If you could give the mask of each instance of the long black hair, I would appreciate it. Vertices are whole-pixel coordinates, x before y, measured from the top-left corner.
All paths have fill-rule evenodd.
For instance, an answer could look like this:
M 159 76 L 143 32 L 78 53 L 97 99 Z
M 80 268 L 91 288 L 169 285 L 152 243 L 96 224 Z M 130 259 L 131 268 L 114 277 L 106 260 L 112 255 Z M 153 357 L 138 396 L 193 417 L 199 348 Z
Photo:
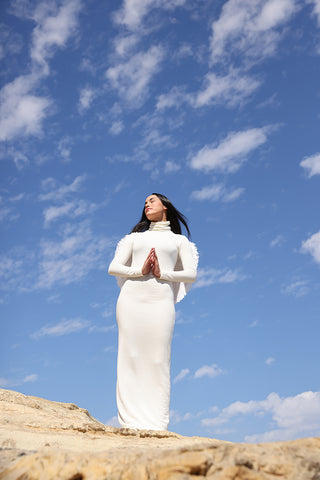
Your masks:
M 178 211 L 167 197 L 161 194 L 157 193 L 151 193 L 158 197 L 162 203 L 167 209 L 167 220 L 170 221 L 170 226 L 172 231 L 177 234 L 181 234 L 181 224 L 183 224 L 188 234 L 188 237 L 190 237 L 190 232 L 187 221 L 186 217 L 182 213 Z M 133 228 L 130 233 L 137 232 L 142 232 L 148 230 L 151 222 L 147 217 L 143 207 L 142 215 L 140 220 Z

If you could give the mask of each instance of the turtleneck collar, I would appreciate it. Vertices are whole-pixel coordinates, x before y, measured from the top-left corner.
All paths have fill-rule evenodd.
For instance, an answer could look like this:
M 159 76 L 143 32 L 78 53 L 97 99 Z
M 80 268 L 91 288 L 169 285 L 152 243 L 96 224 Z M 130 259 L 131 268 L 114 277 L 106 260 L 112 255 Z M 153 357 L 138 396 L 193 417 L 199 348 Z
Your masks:
M 170 225 L 170 221 L 160 221 L 158 222 L 151 222 L 149 227 L 149 231 L 171 231 Z

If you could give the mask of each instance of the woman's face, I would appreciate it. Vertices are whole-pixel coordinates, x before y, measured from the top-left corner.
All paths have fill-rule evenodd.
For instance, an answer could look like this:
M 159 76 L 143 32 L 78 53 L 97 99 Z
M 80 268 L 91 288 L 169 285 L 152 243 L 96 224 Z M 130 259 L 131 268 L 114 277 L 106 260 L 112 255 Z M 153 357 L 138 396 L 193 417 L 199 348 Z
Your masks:
M 167 212 L 167 207 L 165 207 L 159 198 L 155 195 L 151 195 L 146 198 L 144 210 L 148 220 L 154 222 L 162 221 L 166 221 L 167 219 L 166 210 Z

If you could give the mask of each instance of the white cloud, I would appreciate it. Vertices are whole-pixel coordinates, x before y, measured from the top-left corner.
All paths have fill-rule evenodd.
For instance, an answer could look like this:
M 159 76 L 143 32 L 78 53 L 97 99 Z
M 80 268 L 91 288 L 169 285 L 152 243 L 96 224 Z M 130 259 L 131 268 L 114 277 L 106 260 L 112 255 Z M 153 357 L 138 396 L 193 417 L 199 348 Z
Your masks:
M 36 374 L 33 374 L 25 376 L 24 380 L 23 378 L 23 383 L 34 382 L 38 380 L 38 375 Z
M 203 187 L 202 189 L 191 192 L 191 198 L 201 201 L 205 200 L 216 201 L 230 202 L 235 200 L 239 198 L 243 194 L 245 190 L 244 188 L 234 188 L 229 190 L 222 184 L 212 184 L 214 185 Z
M 121 36 L 117 37 L 114 41 L 114 45 L 115 51 L 120 57 L 123 57 L 129 54 L 137 44 L 140 40 L 140 36 L 136 34 L 131 34 L 129 35 Z
M 0 221 L 6 220 L 10 215 L 12 211 L 12 209 L 7 207 L 3 207 L 5 208 L 0 208 Z
M 46 325 L 42 327 L 31 335 L 33 338 L 37 339 L 44 336 L 61 336 L 66 335 L 72 333 L 78 332 L 86 328 L 91 324 L 87 321 L 80 318 L 75 319 L 63 320 L 58 323 L 54 325 Z
M 180 381 L 187 376 L 190 372 L 191 371 L 187 368 L 183 369 L 182 369 L 179 374 L 177 374 L 175 378 L 173 380 L 173 384 L 174 384 Z
M 66 285 L 80 280 L 88 274 L 92 269 L 101 268 L 105 268 L 105 255 L 111 244 L 107 238 L 93 234 L 88 224 L 83 223 L 75 225 L 67 225 L 62 234 L 62 239 L 56 241 L 52 240 L 43 240 L 40 245 L 39 275 L 36 288 L 50 288 L 57 284 Z
M 116 328 L 117 328 L 115 324 L 108 326 L 99 326 L 95 325 L 89 328 L 89 333 L 108 333 L 108 332 L 116 330 Z
M 169 147 L 175 146 L 170 135 L 162 135 L 158 129 L 154 128 L 149 130 L 151 131 L 147 131 L 142 141 L 139 146 L 139 148 L 144 149 L 147 147 L 154 146 L 165 145 Z
M 320 264 L 320 231 L 312 235 L 306 240 L 302 243 L 301 250 L 303 253 L 307 253 L 311 254 L 315 262 Z
M 270 247 L 273 248 L 277 246 L 278 246 L 282 245 L 285 239 L 283 235 L 279 234 L 270 242 Z
M 170 410 L 170 423 L 175 424 L 180 423 L 180 422 L 189 420 L 195 417 L 197 415 L 192 414 L 189 412 L 188 412 L 184 414 L 180 414 L 178 411 L 174 410 Z
M 185 103 L 193 104 L 192 98 L 192 94 L 186 92 L 186 88 L 182 86 L 181 87 L 175 86 L 168 93 L 159 95 L 157 100 L 156 109 L 160 111 L 167 108 L 178 107 L 182 104 Z
M 56 48 L 61 48 L 65 46 L 70 36 L 76 33 L 78 22 L 78 15 L 81 8 L 82 2 L 78 0 L 65 0 L 59 9 L 53 2 L 49 4 L 45 2 L 38 4 L 33 14 L 33 18 L 37 23 L 33 33 L 31 52 L 31 59 L 43 67 L 46 74 L 48 73 L 48 67 L 45 61 L 52 57 Z
M 224 283 L 233 283 L 245 280 L 247 277 L 243 274 L 236 270 L 226 269 L 220 270 L 212 268 L 201 268 L 198 270 L 197 279 L 194 288 L 198 288 L 208 286 L 215 284 Z
M 10 56 L 16 54 L 20 52 L 23 46 L 23 42 L 22 37 L 19 33 L 12 31 L 9 27 L 4 24 L 0 24 L 0 59 L 2 59 L 10 55 Z
M 116 121 L 114 121 L 109 129 L 109 131 L 112 135 L 116 135 L 120 134 L 123 130 L 124 126 L 122 121 L 120 120 Z
M 90 108 L 91 105 L 97 94 L 96 90 L 90 87 L 85 87 L 80 90 L 78 109 L 79 113 L 83 113 Z
M 13 81 L 4 86 L 0 92 L 0 141 L 7 141 L 19 136 L 28 136 L 32 135 L 39 136 L 42 132 L 42 123 L 49 112 L 49 108 L 51 105 L 51 100 L 45 97 L 35 96 L 32 92 L 39 80 L 30 75 L 23 75 L 18 77 Z
M 129 30 L 136 30 L 140 27 L 144 17 L 148 14 L 150 10 L 157 8 L 162 8 L 166 10 L 171 10 L 178 6 L 184 5 L 185 0 L 124 0 L 122 8 L 116 12 L 115 11 L 114 17 L 115 23 L 126 26 Z
M 43 239 L 30 250 L 23 248 L 13 248 L 0 255 L 0 287 L 5 291 L 32 291 L 46 289 L 61 285 L 68 285 L 80 281 L 92 271 L 105 269 L 105 260 L 110 248 L 114 246 L 112 241 L 102 235 L 94 233 L 91 229 L 88 221 L 80 223 L 65 224 L 56 231 L 56 238 L 51 235 L 50 239 Z
M 36 374 L 31 374 L 27 375 L 23 378 L 18 379 L 0 378 L 0 388 L 10 388 L 15 387 L 21 385 L 25 383 L 34 382 L 38 380 L 39 376 Z
M 206 376 L 213 378 L 220 375 L 225 372 L 216 364 L 212 364 L 214 365 L 205 365 L 196 370 L 194 377 L 195 379 L 200 378 Z
M 318 23 L 319 27 L 320 25 L 320 0 L 307 0 L 307 2 L 313 5 L 313 13 L 316 15 Z
M 116 353 L 117 351 L 116 347 L 113 345 L 105 347 L 103 351 L 107 353 Z
M 166 161 L 164 171 L 164 173 L 173 173 L 179 171 L 181 167 L 176 162 L 170 161 Z
M 223 103 L 231 108 L 247 100 L 250 96 L 260 85 L 259 81 L 240 72 L 239 70 L 231 69 L 228 74 L 220 76 L 212 72 L 207 73 L 204 78 L 203 87 L 197 92 L 187 92 L 185 86 L 174 86 L 168 93 L 159 95 L 156 107 L 159 111 L 169 108 L 179 108 L 184 102 L 194 108 L 200 108 L 211 105 Z
M 44 201 L 53 201 L 57 202 L 63 200 L 67 197 L 79 191 L 83 183 L 86 179 L 88 177 L 84 174 L 76 177 L 71 184 L 58 186 L 57 182 L 54 178 L 50 177 L 43 180 L 41 185 L 43 190 L 49 190 L 49 192 L 39 195 L 39 200 Z
M 268 357 L 265 362 L 265 364 L 269 366 L 274 364 L 275 362 L 275 358 L 271 357 Z
M 59 10 L 54 2 L 43 2 L 38 4 L 35 9 L 33 5 L 21 6 L 16 1 L 11 10 L 14 14 L 25 16 L 36 23 L 32 36 L 32 43 L 30 55 L 33 61 L 30 74 L 22 75 L 4 86 L 0 92 L 0 141 L 6 141 L 11 140 L 18 136 L 41 136 L 43 120 L 51 113 L 52 100 L 47 97 L 34 94 L 42 79 L 49 74 L 49 67 L 46 60 L 53 56 L 56 47 L 64 47 L 69 37 L 76 32 L 77 16 L 81 7 L 81 2 L 77 0 L 68 0 L 63 3 Z
M 238 70 L 231 70 L 226 76 L 219 76 L 212 72 L 208 73 L 205 77 L 204 82 L 204 88 L 196 94 L 193 100 L 193 106 L 197 108 L 217 103 L 225 103 L 232 107 L 242 102 L 248 98 L 260 85 L 259 81 L 240 73 Z
M 266 399 L 261 401 L 235 402 L 222 410 L 219 415 L 213 418 L 207 418 L 202 420 L 202 426 L 214 427 L 227 423 L 234 417 L 242 415 L 260 415 L 271 414 L 273 420 L 278 428 L 272 431 L 245 437 L 245 441 L 259 442 L 263 441 L 295 439 L 299 436 L 316 436 L 320 434 L 320 392 L 307 391 L 292 397 L 281 398 L 277 393 L 270 393 Z
M 228 0 L 223 6 L 219 19 L 213 22 L 212 29 L 211 49 L 212 53 L 212 61 L 217 62 L 229 57 L 240 54 L 244 56 L 258 61 L 275 53 L 279 42 L 282 37 L 280 29 L 291 19 L 297 8 L 297 2 L 294 0 Z
M 45 226 L 49 226 L 52 222 L 62 217 L 70 217 L 75 218 L 82 215 L 87 215 L 93 212 L 97 209 L 97 204 L 90 203 L 84 200 L 79 200 L 77 201 L 68 202 L 62 205 L 58 206 L 51 206 L 44 210 Z
M 307 157 L 306 157 L 300 162 L 300 166 L 304 168 L 308 173 L 309 178 L 315 175 L 320 174 L 320 153 L 317 153 L 311 156 Z
M 301 281 L 295 281 L 286 286 L 283 286 L 281 290 L 282 293 L 292 295 L 299 298 L 308 294 L 309 290 L 308 282 L 300 280 Z
M 238 170 L 245 161 L 248 154 L 262 145 L 267 141 L 267 135 L 270 129 L 271 128 L 265 127 L 263 128 L 255 128 L 238 132 L 232 132 L 216 146 L 207 145 L 200 150 L 191 160 L 190 164 L 191 168 L 200 169 L 207 171 L 213 170 L 228 173 L 232 173 Z
M 0 256 L 0 271 L 1 289 L 5 290 L 13 290 L 22 288 L 26 284 L 32 283 L 32 273 L 33 275 L 32 267 L 34 259 L 34 254 L 26 251 L 23 249 L 17 249 L 16 248 L 6 252 Z
M 148 88 L 153 76 L 160 70 L 160 64 L 164 57 L 164 49 L 160 46 L 153 46 L 146 52 L 140 52 L 130 57 L 128 61 L 121 63 L 109 68 L 106 73 L 106 77 L 114 89 L 118 90 L 119 95 L 132 106 L 140 106 L 148 95 Z
M 66 136 L 59 141 L 58 146 L 58 150 L 61 157 L 65 162 L 70 162 L 71 160 L 71 148 L 73 144 L 73 140 L 68 136 Z

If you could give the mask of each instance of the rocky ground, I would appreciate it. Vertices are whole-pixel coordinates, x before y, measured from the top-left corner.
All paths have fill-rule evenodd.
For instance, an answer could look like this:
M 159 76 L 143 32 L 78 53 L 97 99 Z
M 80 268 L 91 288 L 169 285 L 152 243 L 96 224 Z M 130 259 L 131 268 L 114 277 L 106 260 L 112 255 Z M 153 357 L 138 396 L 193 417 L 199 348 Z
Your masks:
M 310 438 L 287 442 L 277 442 L 265 444 L 239 444 L 198 437 L 185 437 L 171 432 L 135 431 L 105 426 L 96 420 L 85 410 L 73 404 L 58 403 L 34 397 L 29 397 L 16 392 L 0 389 L 0 480 L 154 480 L 182 480 L 195 479 L 232 480 L 320 480 L 320 438 Z

